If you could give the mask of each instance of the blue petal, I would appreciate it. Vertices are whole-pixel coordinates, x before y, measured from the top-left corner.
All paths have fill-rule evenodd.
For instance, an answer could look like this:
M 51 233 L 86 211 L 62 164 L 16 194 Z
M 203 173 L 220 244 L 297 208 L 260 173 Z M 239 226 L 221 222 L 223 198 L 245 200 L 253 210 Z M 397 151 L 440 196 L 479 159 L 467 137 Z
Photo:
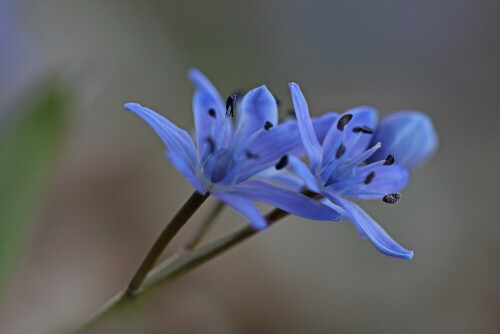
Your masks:
M 347 149 L 346 157 L 353 158 L 357 156 L 367 149 L 372 139 L 373 135 L 360 132 L 356 133 L 352 132 L 354 128 L 359 127 L 366 126 L 374 130 L 377 123 L 377 113 L 375 109 L 367 106 L 359 106 L 351 109 L 342 114 L 339 118 L 346 114 L 352 114 L 353 116 L 350 122 L 345 126 L 342 141 L 343 145 L 345 145 Z M 334 124 L 326 135 L 323 145 L 323 155 L 327 156 L 330 151 L 334 146 L 342 132 L 343 131 L 338 130 L 336 124 Z
M 332 127 L 336 128 L 336 125 L 339 117 L 337 113 L 329 111 L 325 113 L 318 117 L 313 117 L 312 120 L 314 131 L 319 142 L 323 143 L 325 139 L 327 133 Z
M 340 216 L 339 221 L 350 222 L 351 222 L 350 218 L 346 211 L 341 207 L 335 204 L 327 198 L 323 198 L 319 201 L 323 204 L 329 207 L 340 214 Z M 366 236 L 361 236 L 364 238 L 366 238 Z
M 286 170 L 277 170 L 273 167 L 264 170 L 253 176 L 250 180 L 258 180 L 267 182 L 279 187 L 283 187 L 291 190 L 300 191 L 304 186 L 304 181 L 298 177 L 294 174 Z
M 135 113 L 148 123 L 158 135 L 170 152 L 173 152 L 178 155 L 180 159 L 183 159 L 186 165 L 194 172 L 197 162 L 196 151 L 192 139 L 186 131 L 179 128 L 167 119 L 153 111 L 136 103 L 128 103 L 123 107 Z
M 204 151 L 207 147 L 206 142 L 207 138 L 212 138 L 214 141 L 223 127 L 225 117 L 225 106 L 223 101 L 217 90 L 207 77 L 202 74 L 198 69 L 191 69 L 188 73 L 189 78 L 195 87 L 196 90 L 193 96 L 193 109 L 196 132 L 197 132 L 197 146 L 201 157 Z M 229 127 L 224 142 L 226 142 L 231 134 L 230 121 L 228 125 Z M 215 113 L 215 118 L 209 115 L 209 109 L 213 109 Z
M 304 154 L 304 149 L 297 125 L 296 120 L 291 120 L 277 126 L 268 131 L 263 131 L 248 148 L 249 151 L 258 155 L 259 159 L 253 159 L 248 161 L 245 167 L 245 171 L 239 179 L 241 182 L 247 179 L 251 176 L 277 162 L 282 156 L 287 154 L 301 156 Z M 334 123 L 337 116 L 335 113 L 329 112 L 320 117 L 316 117 L 312 119 L 313 124 L 318 140 L 322 141 L 329 127 Z
M 425 163 L 431 157 L 438 147 L 438 137 L 431 119 L 425 113 L 414 111 L 402 111 L 390 115 L 382 119 L 374 136 L 373 141 L 380 141 L 383 147 L 368 161 L 375 161 L 385 159 L 389 153 L 395 156 L 396 163 L 401 164 L 411 169 L 419 166 Z
M 320 202 L 326 205 L 336 211 L 339 212 L 340 216 L 340 221 L 342 222 L 346 222 L 351 223 L 352 221 L 348 213 L 341 207 L 333 203 L 330 199 L 326 198 L 322 198 Z M 368 237 L 364 231 L 364 230 L 360 228 L 357 224 L 353 224 L 359 236 L 363 239 L 367 239 Z
M 166 156 L 172 164 L 190 183 L 194 187 L 198 193 L 203 194 L 207 193 L 205 188 L 192 170 L 179 155 L 172 152 L 167 152 Z
M 296 83 L 290 83 L 289 86 L 291 93 L 299 130 L 304 148 L 308 156 L 311 170 L 316 170 L 321 161 L 321 147 L 317 139 L 309 113 L 307 103 L 299 87 Z
M 406 167 L 399 165 L 383 166 L 377 166 L 371 169 L 370 172 L 375 172 L 375 176 L 369 184 L 362 183 L 343 193 L 343 195 L 359 199 L 367 200 L 370 199 L 382 199 L 387 194 L 394 193 L 400 191 L 406 187 L 410 180 L 410 174 Z
M 277 161 L 290 152 L 296 150 L 300 151 L 301 143 L 300 135 L 297 130 L 297 123 L 294 121 L 289 121 L 272 128 L 268 131 L 263 131 L 248 148 L 248 151 L 258 155 L 257 159 L 248 160 L 244 168 L 244 172 L 237 178 L 240 182 L 244 181 L 259 172 L 277 163 Z
M 384 254 L 394 257 L 409 260 L 411 260 L 413 256 L 413 252 L 407 250 L 401 246 L 390 237 L 379 224 L 378 224 L 357 205 L 338 196 L 330 192 L 325 192 L 326 196 L 344 209 L 349 215 L 360 235 L 368 237 L 372 242 L 376 248 Z
M 318 201 L 297 192 L 282 188 L 277 187 L 260 181 L 248 181 L 238 185 L 231 190 L 231 192 L 254 201 L 263 202 L 279 208 L 289 213 L 309 219 L 318 220 L 339 220 L 339 214 L 330 208 L 322 204 Z
M 211 193 L 216 197 L 223 202 L 244 216 L 250 223 L 255 229 L 260 230 L 265 229 L 268 225 L 266 221 L 256 206 L 249 200 L 241 197 L 237 195 L 225 193 Z
M 291 169 L 303 180 L 306 187 L 310 190 L 318 193 L 319 189 L 317 181 L 315 177 L 311 172 L 306 164 L 294 156 L 288 156 L 288 164 Z
M 270 122 L 273 126 L 277 126 L 278 120 L 278 112 L 276 100 L 266 87 L 265 84 L 248 92 L 244 97 L 240 105 L 240 109 L 237 113 L 238 121 L 238 131 L 242 138 L 246 138 L 256 131 L 264 128 L 266 122 Z

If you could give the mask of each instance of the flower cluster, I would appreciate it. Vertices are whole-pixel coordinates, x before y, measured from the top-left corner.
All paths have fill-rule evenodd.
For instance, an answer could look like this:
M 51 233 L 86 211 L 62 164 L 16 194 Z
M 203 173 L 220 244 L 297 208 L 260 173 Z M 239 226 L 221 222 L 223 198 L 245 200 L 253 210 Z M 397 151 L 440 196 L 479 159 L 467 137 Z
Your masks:
M 167 158 L 201 195 L 209 193 L 240 213 L 257 229 L 264 229 L 268 225 L 253 201 L 264 202 L 295 215 L 314 220 L 350 220 L 361 236 L 369 239 L 384 254 L 410 260 L 414 254 L 399 245 L 369 216 L 358 206 L 346 199 L 381 199 L 387 203 L 395 203 L 401 198 L 399 193 L 409 182 L 409 169 L 424 163 L 437 148 L 437 137 L 431 121 L 425 114 L 408 111 L 396 113 L 383 119 L 377 126 L 377 112 L 370 107 L 358 107 L 339 115 L 332 112 L 311 119 L 306 101 L 297 84 L 291 82 L 290 87 L 296 118 L 278 124 L 278 109 L 276 100 L 264 85 L 251 90 L 240 100 L 235 96 L 229 96 L 225 103 L 212 83 L 199 70 L 191 69 L 188 75 L 195 88 L 193 106 L 196 134 L 194 139 L 187 133 L 159 114 L 136 103 L 126 103 L 125 108 L 137 114 L 152 127 L 167 147 Z M 307 153 L 309 166 L 299 159 Z

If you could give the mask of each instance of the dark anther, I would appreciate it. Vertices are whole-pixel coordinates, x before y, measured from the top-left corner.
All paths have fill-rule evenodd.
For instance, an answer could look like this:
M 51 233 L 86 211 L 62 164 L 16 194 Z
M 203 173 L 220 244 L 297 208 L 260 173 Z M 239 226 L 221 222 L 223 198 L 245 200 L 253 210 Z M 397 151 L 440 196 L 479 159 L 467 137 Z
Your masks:
M 353 116 L 352 114 L 345 114 L 338 120 L 337 127 L 338 130 L 343 131 L 345 126 L 350 122 Z
M 375 176 L 375 172 L 372 171 L 372 172 L 368 174 L 364 182 L 364 184 L 368 185 L 369 184 L 370 184 Z
M 215 149 L 215 144 L 212 138 L 208 137 L 207 139 L 206 137 L 206 140 L 208 143 L 210 147 L 210 153 L 213 153 Z
M 279 170 L 285 167 L 288 163 L 288 156 L 286 155 L 284 155 L 275 166 L 276 169 Z
M 341 158 L 344 154 L 346 150 L 346 148 L 342 143 L 339 148 L 338 148 L 335 156 L 337 159 Z
M 372 134 L 373 132 L 374 131 L 370 128 L 366 126 L 361 126 L 363 127 L 355 127 L 353 130 L 353 132 L 361 132 L 369 134 Z
M 234 95 L 232 96 L 228 96 L 227 100 L 226 101 L 226 116 L 234 117 L 234 108 L 237 96 L 238 95 Z
M 266 122 L 264 126 L 264 129 L 267 131 L 271 130 L 270 129 L 271 127 L 272 129 L 273 125 L 271 122 L 267 121 Z
M 247 157 L 247 158 L 252 159 L 259 159 L 259 155 L 257 154 L 255 154 L 249 151 L 246 151 L 245 153 Z
M 383 202 L 391 204 L 395 204 L 396 203 L 400 200 L 401 196 L 401 194 L 399 193 L 393 193 L 391 194 L 385 195 L 383 198 Z
M 216 119 L 216 113 L 214 109 L 212 107 L 211 110 L 210 108 L 208 112 L 209 116 L 210 116 L 215 119 Z
M 395 161 L 395 157 L 393 155 L 389 154 L 387 157 L 385 163 L 384 161 L 384 165 L 388 166 L 393 165 Z

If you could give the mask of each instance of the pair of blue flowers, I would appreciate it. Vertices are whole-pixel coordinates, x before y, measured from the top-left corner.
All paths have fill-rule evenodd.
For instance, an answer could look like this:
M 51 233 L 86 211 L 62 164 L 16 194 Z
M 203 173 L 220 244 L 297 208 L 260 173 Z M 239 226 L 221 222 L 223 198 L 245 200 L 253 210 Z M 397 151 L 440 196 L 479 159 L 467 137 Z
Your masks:
M 187 74 L 195 87 L 193 102 L 196 137 L 194 141 L 188 133 L 157 113 L 136 103 L 126 103 L 125 108 L 137 114 L 152 127 L 167 147 L 167 158 L 201 195 L 209 193 L 240 213 L 257 229 L 266 229 L 267 223 L 253 201 L 264 202 L 295 215 L 314 220 L 351 220 L 362 238 L 368 238 L 384 254 L 404 259 L 412 259 L 414 253 L 400 246 L 367 214 L 357 205 L 345 198 L 378 199 L 388 203 L 396 203 L 400 198 L 399 191 L 406 187 L 410 179 L 409 170 L 427 161 L 437 148 L 438 139 L 430 118 L 423 113 L 408 111 L 399 112 L 386 117 L 377 125 L 377 111 L 367 106 L 354 108 L 340 115 L 330 112 L 318 118 L 311 118 L 306 101 L 298 85 L 294 83 L 289 84 L 296 117 L 278 124 L 278 110 L 276 100 L 264 85 L 248 92 L 241 101 L 232 95 L 224 102 L 213 84 L 199 70 L 193 69 Z M 299 159 L 305 152 L 308 158 L 308 165 Z M 319 194 L 311 197 L 304 195 L 304 189 L 309 194 Z

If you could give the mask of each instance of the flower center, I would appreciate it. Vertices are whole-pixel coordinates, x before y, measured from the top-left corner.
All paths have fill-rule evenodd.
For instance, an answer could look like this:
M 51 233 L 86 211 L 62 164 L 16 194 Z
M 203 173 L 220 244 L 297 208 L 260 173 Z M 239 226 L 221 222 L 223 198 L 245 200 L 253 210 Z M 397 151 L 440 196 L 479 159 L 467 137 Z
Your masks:
M 329 187 L 338 193 L 342 194 L 356 186 L 371 184 L 376 177 L 375 167 L 383 165 L 388 166 L 394 164 L 395 160 L 393 155 L 389 155 L 385 160 L 378 161 L 367 165 L 361 165 L 381 147 L 381 143 L 378 143 L 356 156 L 351 155 L 357 143 L 363 135 L 372 134 L 373 130 L 367 126 L 359 126 L 352 128 L 352 131 L 357 134 L 348 144 L 344 143 L 344 130 L 346 126 L 352 119 L 352 114 L 346 114 L 341 117 L 337 124 L 337 129 L 341 131 L 330 151 L 323 161 L 322 167 L 318 168 L 315 174 L 318 184 L 322 188 Z M 387 203 L 396 203 L 400 198 L 400 194 L 384 194 L 383 201 Z
M 208 110 L 208 114 L 214 121 L 212 125 L 211 137 L 205 139 L 207 147 L 201 159 L 202 174 L 210 185 L 207 186 L 211 188 L 217 184 L 224 186 L 231 186 L 236 180 L 245 163 L 250 159 L 259 159 L 259 155 L 247 149 L 259 135 L 264 131 L 269 131 L 273 126 L 272 122 L 266 121 L 262 128 L 256 131 L 246 138 L 242 137 L 243 130 L 240 128 L 228 144 L 223 145 L 223 139 L 227 130 L 229 123 L 234 116 L 236 100 L 236 95 L 227 97 L 226 104 L 226 112 L 223 126 L 219 134 L 215 134 L 215 124 L 216 114 L 214 109 Z

